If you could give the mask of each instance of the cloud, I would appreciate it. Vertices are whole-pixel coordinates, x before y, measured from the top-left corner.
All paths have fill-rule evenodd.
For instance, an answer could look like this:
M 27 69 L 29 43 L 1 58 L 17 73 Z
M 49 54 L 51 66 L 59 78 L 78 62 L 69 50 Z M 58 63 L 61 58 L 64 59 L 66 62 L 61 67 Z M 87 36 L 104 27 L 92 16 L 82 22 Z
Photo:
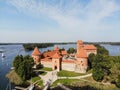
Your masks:
M 73 29 L 76 27 L 80 26 L 80 27 L 87 24 L 89 25 L 93 24 L 94 25 L 98 23 L 103 19 L 107 17 L 108 17 L 112 16 L 115 12 L 120 10 L 120 7 L 115 0 L 90 0 L 92 1 L 86 4 L 88 5 L 83 5 L 82 2 L 78 2 L 81 0 L 50 0 L 52 1 L 46 0 L 8 0 L 8 2 L 17 8 L 20 12 L 27 13 L 35 13 L 32 15 L 36 15 L 35 14 L 40 16 L 41 15 L 46 15 L 54 20 L 61 26 L 64 28 Z M 69 26 L 70 28 L 67 27 Z M 84 16 L 84 20 L 83 18 Z
M 92 0 L 88 1 L 86 0 L 86 2 L 83 0 L 7 0 L 7 3 L 10 5 L 14 6 L 20 12 L 18 13 L 22 13 L 33 16 L 34 17 L 38 17 L 38 18 L 42 16 L 42 15 L 47 17 L 55 21 L 59 26 L 59 30 L 64 31 L 76 32 L 81 33 L 81 37 L 85 38 L 84 37 L 84 35 L 86 35 L 85 37 L 92 36 L 92 34 L 96 34 L 96 38 L 98 34 L 97 31 L 99 32 L 99 30 L 110 30 L 113 26 L 104 23 L 104 19 L 108 18 L 112 18 L 115 14 L 116 12 L 120 11 L 120 7 L 116 0 Z M 69 38 L 73 36 L 71 35 L 73 34 L 69 35 Z M 88 33 L 89 32 L 91 33 Z M 94 33 L 95 32 L 97 33 Z

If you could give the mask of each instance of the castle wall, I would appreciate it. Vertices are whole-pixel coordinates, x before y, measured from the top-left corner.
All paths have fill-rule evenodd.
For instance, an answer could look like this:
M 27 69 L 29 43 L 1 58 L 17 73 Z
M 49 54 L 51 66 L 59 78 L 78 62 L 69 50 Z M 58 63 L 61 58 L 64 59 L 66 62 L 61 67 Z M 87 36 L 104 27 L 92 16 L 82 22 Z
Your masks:
M 75 72 L 82 73 L 86 73 L 86 71 L 88 67 L 88 63 L 87 58 L 77 58 L 76 64 L 75 67 Z
M 52 67 L 52 61 L 48 61 L 44 60 L 46 61 L 41 61 L 41 64 L 45 67 L 53 68 Z
M 62 62 L 62 70 L 74 71 L 75 69 L 75 63 L 66 63 Z
M 67 60 L 63 60 L 62 64 L 61 65 L 61 69 L 63 70 L 74 71 L 75 69 L 75 65 L 74 61 L 69 60 L 71 61 Z M 42 60 L 41 63 L 41 65 L 42 63 L 44 67 L 47 67 L 52 68 L 52 61 L 50 60 Z

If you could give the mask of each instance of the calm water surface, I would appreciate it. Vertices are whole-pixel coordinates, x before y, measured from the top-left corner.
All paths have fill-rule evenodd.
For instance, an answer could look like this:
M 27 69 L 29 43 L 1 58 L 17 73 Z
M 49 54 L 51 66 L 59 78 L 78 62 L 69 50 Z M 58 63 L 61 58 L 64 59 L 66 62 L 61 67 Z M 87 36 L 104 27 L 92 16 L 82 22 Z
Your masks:
M 32 51 L 26 52 L 24 50 L 22 46 L 23 45 L 0 45 L 0 47 L 4 47 L 6 51 L 5 54 L 6 57 L 5 58 L 1 58 L 1 52 L 0 55 L 0 90 L 6 90 L 7 85 L 9 81 L 8 82 L 7 78 L 5 78 L 6 75 L 10 70 L 14 57 L 19 54 L 25 55 L 29 55 L 27 54 L 31 55 Z M 112 55 L 120 55 L 120 46 L 104 45 L 102 43 L 102 47 L 103 46 L 107 49 L 109 50 L 109 54 Z M 68 44 L 66 45 L 57 45 L 61 48 L 65 48 L 66 50 L 71 47 L 72 47 L 76 48 L 76 44 Z M 43 48 L 39 50 L 42 52 L 49 50 L 53 50 L 55 48 L 53 47 L 49 47 L 47 48 Z
M 101 44 L 101 46 L 103 46 L 109 51 L 109 55 L 114 56 L 120 55 L 120 45 L 113 45 L 105 44 Z
M 15 56 L 19 54 L 20 56 L 20 54 L 25 55 L 29 55 L 27 54 L 31 55 L 32 51 L 26 52 L 24 50 L 22 45 L 0 45 L 0 47 L 4 47 L 6 52 L 5 51 L 5 56 L 7 57 L 3 58 L 1 56 L 1 52 L 0 55 L 0 90 L 6 90 L 7 85 L 9 81 L 8 81 L 6 77 L 5 79 L 6 74 L 9 72 L 12 65 L 13 60 Z M 67 49 L 71 47 L 77 48 L 75 47 L 76 45 L 75 44 L 71 44 L 69 45 L 59 45 L 60 48 L 64 48 Z M 55 48 L 53 47 L 50 47 L 46 48 L 41 48 L 40 51 L 43 52 L 48 50 L 52 50 Z

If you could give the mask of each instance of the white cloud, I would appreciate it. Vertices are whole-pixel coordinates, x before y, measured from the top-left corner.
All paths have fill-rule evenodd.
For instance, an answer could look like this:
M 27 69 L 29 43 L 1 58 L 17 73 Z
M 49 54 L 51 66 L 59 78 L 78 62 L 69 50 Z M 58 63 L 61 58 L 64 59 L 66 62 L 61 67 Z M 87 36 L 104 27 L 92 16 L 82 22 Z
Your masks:
M 114 13 L 120 11 L 120 7 L 118 3 L 114 0 L 92 0 L 87 3 L 85 6 L 82 2 L 78 2 L 81 0 L 7 0 L 8 2 L 8 4 L 12 5 L 17 8 L 20 13 L 31 14 L 29 15 L 40 17 L 41 15 L 45 15 L 50 18 L 54 20 L 58 24 L 60 28 L 59 29 L 63 31 L 65 30 L 68 31 L 73 32 L 77 32 L 81 33 L 81 38 L 84 38 L 84 34 L 85 35 L 86 35 L 85 37 L 89 38 L 87 35 L 91 35 L 91 38 L 94 31 L 97 32 L 96 30 L 107 30 L 112 28 L 114 26 L 108 25 L 110 24 L 103 25 L 103 22 L 102 22 L 105 18 L 109 18 L 115 15 L 114 14 Z M 69 35 L 69 38 L 73 36 L 71 35 L 73 34 Z M 89 32 L 91 33 L 88 33 Z M 96 36 L 97 38 L 97 35 Z
M 106 17 L 109 17 L 113 15 L 116 11 L 120 10 L 120 9 L 119 5 L 114 1 L 116 0 L 92 0 L 85 6 L 81 5 L 83 4 L 78 2 L 80 0 L 67 0 L 67 2 L 64 1 L 66 0 L 58 0 L 57 4 L 56 2 L 55 4 L 55 0 L 52 0 L 51 3 L 48 3 L 49 0 L 17 0 L 8 0 L 8 2 L 17 8 L 20 12 L 27 13 L 29 12 L 32 13 L 39 15 L 44 14 L 42 15 L 46 15 L 51 18 L 55 20 L 56 20 L 57 23 L 64 28 L 66 27 L 66 28 L 70 29 L 70 28 L 73 29 L 77 27 L 86 26 L 86 24 L 92 26 L 90 25 L 94 25 L 98 23 L 103 19 Z M 81 19 L 81 17 L 85 17 L 85 19 Z M 81 16 L 76 16 L 79 15 Z M 67 27 L 69 26 L 69 28 Z

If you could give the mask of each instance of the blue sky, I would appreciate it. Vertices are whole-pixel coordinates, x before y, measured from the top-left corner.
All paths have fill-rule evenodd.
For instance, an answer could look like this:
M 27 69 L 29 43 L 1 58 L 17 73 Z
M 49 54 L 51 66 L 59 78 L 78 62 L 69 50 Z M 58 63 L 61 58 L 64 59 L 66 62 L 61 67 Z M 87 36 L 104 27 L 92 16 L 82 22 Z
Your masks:
M 76 40 L 81 39 L 84 41 L 109 41 L 113 42 L 120 41 L 120 0 L 0 0 L 0 42 L 29 42 L 67 42 L 78 41 Z

